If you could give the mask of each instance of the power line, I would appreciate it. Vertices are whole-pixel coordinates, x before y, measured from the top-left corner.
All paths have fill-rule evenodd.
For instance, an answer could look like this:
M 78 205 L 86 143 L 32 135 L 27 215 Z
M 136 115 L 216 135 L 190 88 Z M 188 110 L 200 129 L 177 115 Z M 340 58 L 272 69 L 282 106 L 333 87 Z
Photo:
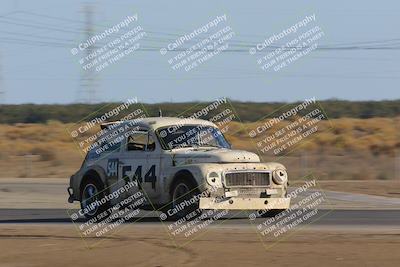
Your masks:
M 348 50 L 396 50 L 400 49 L 400 38 L 395 39 L 362 41 L 358 42 L 341 43 L 328 45 L 321 45 L 314 50 L 318 51 L 326 51 L 335 50 L 339 51 Z M 143 46 L 138 50 L 145 51 L 157 51 L 167 43 L 176 40 L 170 38 L 156 36 L 158 35 L 180 37 L 182 33 L 155 32 L 146 30 L 146 32 L 154 34 L 154 37 L 148 36 L 142 39 L 143 42 L 154 42 L 156 46 Z M 81 34 L 81 33 L 88 34 L 84 30 L 64 27 L 60 28 L 52 25 L 41 23 L 38 26 L 37 22 L 33 22 L 22 23 L 11 21 L 4 21 L 0 20 L 0 23 L 14 24 L 18 26 L 33 28 L 44 29 L 59 32 Z M 255 41 L 248 41 L 237 39 L 229 42 L 231 48 L 223 52 L 248 52 L 249 47 L 253 47 L 258 43 Z M 13 40 L 9 40 L 12 38 L 3 38 L 3 40 L 9 43 L 14 42 L 18 44 L 36 45 L 43 46 L 51 46 L 52 42 L 41 42 L 34 40 L 25 39 Z M 84 22 L 65 18 L 60 18 L 31 12 L 21 11 L 20 13 L 61 21 L 71 22 L 79 24 Z M 275 49 L 283 45 L 277 44 L 266 47 L 265 50 Z M 188 42 L 187 41 L 189 47 L 194 42 L 201 40 L 201 38 L 194 38 Z M 70 46 L 70 43 L 55 43 L 54 46 Z M 184 47 L 183 48 L 172 50 L 175 52 L 180 52 L 189 49 Z M 71 39 L 63 39 L 57 38 L 54 40 L 71 42 Z M 92 26 L 96 25 L 104 29 L 106 25 L 94 24 L 92 21 Z M 42 37 L 30 34 L 30 37 L 36 38 L 40 38 Z M 8 17 L 7 20 L 17 19 Z M 47 39 L 51 39 L 53 37 L 46 37 Z M 291 49 L 294 47 L 287 47 L 287 49 Z M 118 37 L 122 35 L 116 34 L 117 38 Z M 104 45 L 99 42 L 98 45 Z

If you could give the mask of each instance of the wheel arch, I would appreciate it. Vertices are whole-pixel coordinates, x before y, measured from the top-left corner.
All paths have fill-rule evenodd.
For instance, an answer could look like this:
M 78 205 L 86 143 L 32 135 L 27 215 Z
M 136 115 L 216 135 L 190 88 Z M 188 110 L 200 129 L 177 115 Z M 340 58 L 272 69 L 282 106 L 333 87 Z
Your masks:
M 79 193 L 77 197 L 81 200 L 81 195 L 83 187 L 84 184 L 90 179 L 94 179 L 103 185 L 104 189 L 106 186 L 106 182 L 102 175 L 100 174 L 98 170 L 94 169 L 88 169 L 82 176 L 82 178 L 79 184 Z
M 184 179 L 190 182 L 194 188 L 198 188 L 199 186 L 199 185 L 193 174 L 190 170 L 186 169 L 182 169 L 182 170 L 177 171 L 173 177 L 173 178 L 170 184 L 169 185 L 168 192 L 170 196 L 171 196 L 174 186 L 180 179 Z

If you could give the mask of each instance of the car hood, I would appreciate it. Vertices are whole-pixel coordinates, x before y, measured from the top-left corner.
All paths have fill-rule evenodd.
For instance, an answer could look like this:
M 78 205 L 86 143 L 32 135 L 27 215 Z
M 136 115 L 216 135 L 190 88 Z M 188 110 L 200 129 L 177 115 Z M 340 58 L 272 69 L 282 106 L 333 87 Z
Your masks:
M 240 150 L 236 150 L 216 148 L 185 148 L 178 151 L 174 151 L 173 156 L 175 163 L 180 164 L 178 165 L 184 164 L 207 163 L 256 163 L 260 162 L 260 157 L 256 154 L 251 152 Z

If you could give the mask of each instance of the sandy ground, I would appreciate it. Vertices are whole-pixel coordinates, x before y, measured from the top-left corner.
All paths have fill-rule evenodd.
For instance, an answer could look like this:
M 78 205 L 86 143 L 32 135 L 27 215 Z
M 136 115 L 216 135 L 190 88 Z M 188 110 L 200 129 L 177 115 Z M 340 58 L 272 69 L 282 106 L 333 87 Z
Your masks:
M 333 180 L 324 181 L 319 180 L 318 183 L 321 188 L 325 190 L 337 191 L 353 193 L 365 194 L 382 196 L 400 198 L 400 180 L 398 179 L 396 180 L 388 180 L 384 181 L 376 180 L 366 180 L 362 181 L 352 180 L 337 181 Z
M 182 247 L 176 247 L 164 231 L 158 227 L 130 226 L 114 236 L 104 240 L 89 250 L 71 225 L 0 225 L 1 236 L 0 247 L 0 267 L 39 266 L 151 266 L 281 266 L 396 266 L 400 260 L 398 249 L 400 245 L 400 230 L 361 229 L 353 230 L 346 229 L 333 231 L 329 229 L 300 230 L 284 240 L 267 244 L 263 244 L 255 233 L 250 230 L 242 228 L 233 229 L 211 228 L 206 234 Z
M 400 244 L 400 226 L 395 222 L 388 225 L 309 225 L 299 230 L 292 231 L 282 238 L 272 238 L 267 241 L 263 240 L 253 227 L 243 224 L 238 226 L 225 224 L 209 227 L 192 241 L 175 241 L 160 224 L 132 224 L 124 225 L 119 232 L 100 238 L 81 238 L 74 225 L 69 223 L 40 223 L 0 224 L 0 267 L 61 266 L 188 266 L 354 266 L 398 266 L 400 255 L 398 251 Z M 66 203 L 67 194 L 65 190 L 68 181 L 64 179 L 25 179 L 0 179 L 0 208 L 5 209 L 39 208 L 43 209 L 58 208 L 71 208 L 78 205 Z M 389 192 L 399 192 L 395 181 L 379 181 L 360 183 L 356 181 L 342 183 L 332 182 L 319 185 L 335 208 L 366 208 L 374 207 L 396 209 L 400 208 L 400 199 Z M 342 192 L 356 192 L 356 194 Z

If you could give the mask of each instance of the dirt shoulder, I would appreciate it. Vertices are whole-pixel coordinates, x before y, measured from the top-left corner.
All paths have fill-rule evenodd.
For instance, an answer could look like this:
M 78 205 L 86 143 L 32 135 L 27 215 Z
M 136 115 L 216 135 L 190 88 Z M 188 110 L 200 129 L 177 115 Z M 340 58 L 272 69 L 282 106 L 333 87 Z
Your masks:
M 161 227 L 146 227 L 130 226 L 91 249 L 87 249 L 72 225 L 0 225 L 0 251 L 0 266 L 101 266 L 256 266 L 264 266 L 269 265 L 282 266 L 397 266 L 400 259 L 398 248 L 400 244 L 400 232 L 392 230 L 383 231 L 371 230 L 348 231 L 344 230 L 301 230 L 287 238 L 278 242 L 267 248 L 259 239 L 253 230 L 239 228 L 235 229 L 213 228 L 201 237 L 178 249 L 171 241 L 170 238 Z
M 327 181 L 318 181 L 320 188 L 324 190 L 336 191 L 353 193 L 373 195 L 389 197 L 400 198 L 400 180 L 391 180 L 383 181 L 373 180 L 369 181 L 365 180 L 365 181 L 350 180 L 340 181 L 331 180 Z

